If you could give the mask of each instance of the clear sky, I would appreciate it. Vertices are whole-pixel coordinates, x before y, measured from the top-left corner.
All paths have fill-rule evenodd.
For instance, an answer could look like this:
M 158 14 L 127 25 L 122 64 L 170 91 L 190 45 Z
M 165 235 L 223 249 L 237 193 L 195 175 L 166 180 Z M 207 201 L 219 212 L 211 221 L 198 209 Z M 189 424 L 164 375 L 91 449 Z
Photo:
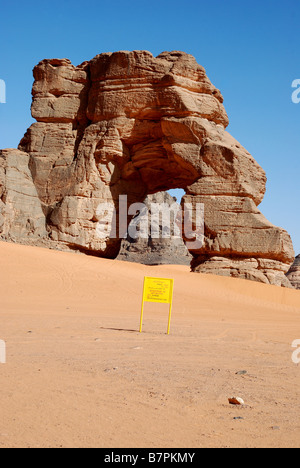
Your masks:
M 300 164 L 299 160 L 300 138 L 300 105 L 292 102 L 292 82 L 300 77 L 299 55 L 300 31 L 300 0 L 154 0 L 150 1 L 138 0 L 90 1 L 66 0 L 30 0 L 24 1 L 0 0 L 1 36 L 0 59 L 0 78 L 6 82 L 6 104 L 0 104 L 0 148 L 16 147 L 26 130 L 33 121 L 30 114 L 32 75 L 32 68 L 43 58 L 69 58 L 75 66 L 102 52 L 121 50 L 148 50 L 156 55 L 166 50 L 181 50 L 193 54 L 199 63 L 204 66 L 211 81 L 221 90 L 225 100 L 224 104 L 230 119 L 229 131 L 254 157 L 265 170 L 268 178 L 267 193 L 260 209 L 271 222 L 288 230 L 292 237 L 296 253 L 300 253 L 300 219 L 297 207 L 300 199 Z

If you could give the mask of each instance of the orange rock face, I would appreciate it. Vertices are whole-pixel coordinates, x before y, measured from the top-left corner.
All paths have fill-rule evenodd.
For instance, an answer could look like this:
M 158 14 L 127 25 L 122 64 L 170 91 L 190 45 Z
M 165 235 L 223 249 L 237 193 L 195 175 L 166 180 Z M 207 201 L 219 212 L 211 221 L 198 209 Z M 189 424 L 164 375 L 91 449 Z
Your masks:
M 266 175 L 249 153 L 226 130 L 228 119 L 220 91 L 213 86 L 203 69 L 192 56 L 181 52 L 165 52 L 156 57 L 145 51 L 121 52 L 100 54 L 90 61 L 75 68 L 68 60 L 44 60 L 34 68 L 32 115 L 37 121 L 28 129 L 18 149 L 30 156 L 29 169 L 45 218 L 45 226 L 52 240 L 70 247 L 108 257 L 116 257 L 122 239 L 102 238 L 97 237 L 97 225 L 102 222 L 98 207 L 109 202 L 119 210 L 119 194 L 127 195 L 129 204 L 143 201 L 146 195 L 174 188 L 182 188 L 187 192 L 183 200 L 192 204 L 203 203 L 205 208 L 205 234 L 203 247 L 193 250 L 192 270 L 201 272 L 236 276 L 279 285 L 290 285 L 285 275 L 294 258 L 292 242 L 287 232 L 270 224 L 257 208 L 265 194 Z

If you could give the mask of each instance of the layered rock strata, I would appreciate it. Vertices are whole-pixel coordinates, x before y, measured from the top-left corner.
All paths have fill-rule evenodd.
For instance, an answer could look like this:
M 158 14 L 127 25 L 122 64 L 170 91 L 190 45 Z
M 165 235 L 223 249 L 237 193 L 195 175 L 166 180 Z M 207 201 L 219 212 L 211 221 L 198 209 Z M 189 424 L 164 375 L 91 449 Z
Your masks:
M 111 221 L 103 215 L 103 206 L 115 206 L 115 220 L 120 218 L 119 194 L 127 195 L 127 205 L 143 201 L 146 195 L 174 188 L 183 188 L 186 192 L 185 201 L 192 204 L 203 203 L 205 207 L 205 234 L 203 247 L 191 250 L 193 271 L 228 275 L 281 285 L 290 285 L 285 275 L 294 258 L 293 247 L 289 235 L 282 229 L 272 225 L 257 209 L 265 194 L 266 174 L 245 148 L 226 132 L 228 120 L 220 91 L 213 86 L 203 69 L 192 56 L 181 52 L 165 52 L 156 57 L 145 51 L 121 52 L 101 54 L 77 67 L 65 59 L 42 60 L 34 69 L 32 115 L 37 121 L 29 129 L 20 143 L 19 152 L 15 150 L 2 152 L 2 175 L 0 179 L 2 235 L 22 238 L 27 235 L 40 236 L 48 232 L 52 241 L 70 248 L 105 257 L 115 258 L 119 251 L 121 239 L 130 220 L 128 215 L 124 227 L 116 223 L 117 236 L 112 235 Z M 11 224 L 7 211 L 13 209 L 6 194 L 12 190 L 3 173 L 10 173 L 11 158 L 17 158 L 23 166 L 26 157 L 29 163 L 22 179 L 30 185 L 32 209 L 26 197 L 19 178 L 17 191 L 24 201 L 24 210 L 20 198 L 14 214 L 19 221 Z M 99 225 L 106 225 L 107 236 L 99 236 Z

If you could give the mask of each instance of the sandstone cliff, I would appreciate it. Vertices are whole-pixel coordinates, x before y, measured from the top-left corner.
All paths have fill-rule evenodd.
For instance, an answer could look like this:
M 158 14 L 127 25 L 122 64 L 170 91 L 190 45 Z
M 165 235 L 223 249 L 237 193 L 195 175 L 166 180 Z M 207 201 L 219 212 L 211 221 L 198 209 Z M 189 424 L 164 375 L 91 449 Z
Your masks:
M 192 271 L 235 276 L 280 285 L 290 285 L 285 275 L 294 258 L 292 242 L 286 231 L 271 224 L 257 209 L 265 194 L 266 177 L 264 172 L 245 148 L 226 132 L 228 121 L 221 93 L 212 85 L 204 70 L 191 55 L 180 52 L 165 52 L 156 57 L 145 51 L 105 53 L 76 67 L 67 59 L 42 60 L 34 69 L 32 115 L 37 121 L 27 131 L 19 146 L 19 150 L 2 150 L 0 162 L 0 228 L 4 238 L 49 238 L 58 245 L 105 257 L 115 258 L 119 251 L 121 238 L 98 238 L 97 227 L 102 221 L 99 217 L 99 206 L 110 202 L 119 211 L 118 198 L 120 194 L 127 195 L 129 204 L 144 200 L 145 195 L 174 188 L 183 188 L 186 192 L 184 200 L 192 204 L 203 203 L 205 207 L 205 235 L 203 248 L 192 250 Z
M 287 275 L 287 277 L 291 283 L 294 288 L 299 289 L 300 289 L 300 255 L 298 255 L 295 260 L 288 272 Z

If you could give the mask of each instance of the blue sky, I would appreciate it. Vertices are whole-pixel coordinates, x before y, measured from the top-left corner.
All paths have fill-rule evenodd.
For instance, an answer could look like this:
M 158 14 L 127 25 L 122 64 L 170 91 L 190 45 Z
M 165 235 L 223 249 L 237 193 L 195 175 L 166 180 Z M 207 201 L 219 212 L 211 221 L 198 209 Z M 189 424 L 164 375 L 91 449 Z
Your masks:
M 230 119 L 229 132 L 246 147 L 268 174 L 267 193 L 260 209 L 271 222 L 288 230 L 292 237 L 296 253 L 300 253 L 300 219 L 297 208 L 300 198 L 299 158 L 300 140 L 300 105 L 292 102 L 292 82 L 300 77 L 299 54 L 300 0 L 213 0 L 172 0 L 90 1 L 85 3 L 77 0 L 28 1 L 0 0 L 1 34 L 0 63 L 0 79 L 5 80 L 7 89 L 6 104 L 0 104 L 0 148 L 16 147 L 26 130 L 33 121 L 30 114 L 32 78 L 32 69 L 43 58 L 69 58 L 75 66 L 102 52 L 121 50 L 148 50 L 156 55 L 165 50 L 181 50 L 193 54 L 199 63 L 204 66 L 211 81 L 221 90 L 225 100 L 224 104 Z

